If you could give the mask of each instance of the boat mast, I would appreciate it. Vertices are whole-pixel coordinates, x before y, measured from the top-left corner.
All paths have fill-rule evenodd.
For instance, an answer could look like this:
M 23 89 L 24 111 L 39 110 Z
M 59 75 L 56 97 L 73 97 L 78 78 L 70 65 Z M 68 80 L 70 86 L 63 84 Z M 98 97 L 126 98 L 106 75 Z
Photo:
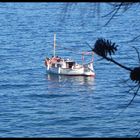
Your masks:
M 54 50 L 53 55 L 55 58 L 55 54 L 56 42 L 56 33 L 54 33 Z

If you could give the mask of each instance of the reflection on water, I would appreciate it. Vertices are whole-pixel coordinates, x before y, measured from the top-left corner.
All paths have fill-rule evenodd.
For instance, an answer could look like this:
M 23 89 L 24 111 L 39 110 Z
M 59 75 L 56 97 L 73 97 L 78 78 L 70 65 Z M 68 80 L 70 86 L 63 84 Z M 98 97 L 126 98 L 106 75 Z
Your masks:
M 94 85 L 95 83 L 95 78 L 94 77 L 90 77 L 89 75 L 89 77 L 85 76 L 71 76 L 61 75 L 51 74 L 47 74 L 47 80 L 58 82 L 71 82 L 76 84 L 85 85 Z

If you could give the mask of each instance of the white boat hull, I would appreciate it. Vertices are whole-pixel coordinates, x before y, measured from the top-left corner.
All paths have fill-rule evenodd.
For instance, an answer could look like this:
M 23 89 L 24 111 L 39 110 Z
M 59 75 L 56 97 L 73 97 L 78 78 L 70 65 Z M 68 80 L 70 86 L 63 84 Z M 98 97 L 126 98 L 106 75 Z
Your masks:
M 62 75 L 66 75 L 77 76 L 82 76 L 80 75 L 87 76 L 95 76 L 95 74 L 93 70 L 91 70 L 81 67 L 83 68 L 75 69 L 62 68 L 58 67 L 60 68 L 50 67 L 52 68 L 47 68 L 47 72 L 50 73 Z

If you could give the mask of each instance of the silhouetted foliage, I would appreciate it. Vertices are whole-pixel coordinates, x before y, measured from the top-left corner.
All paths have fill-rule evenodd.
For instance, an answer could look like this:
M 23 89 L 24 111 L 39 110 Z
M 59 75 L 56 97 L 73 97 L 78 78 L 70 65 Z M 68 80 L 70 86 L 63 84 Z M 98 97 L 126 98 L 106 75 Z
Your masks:
M 117 43 L 113 43 L 110 41 L 102 38 L 98 38 L 100 39 L 97 39 L 95 43 L 93 49 L 87 42 L 87 44 L 91 49 L 91 50 L 104 59 L 107 59 L 105 60 L 110 61 L 124 69 L 129 71 L 130 73 L 130 78 L 133 82 L 137 83 L 136 84 L 133 88 L 134 92 L 133 98 L 130 101 L 126 106 L 123 111 L 131 104 L 138 93 L 138 92 L 140 88 L 140 67 L 136 67 L 132 69 L 121 64 L 115 60 L 111 57 L 112 54 L 116 54 L 115 53 L 117 50 L 118 45 L 115 44 Z M 135 48 L 136 51 L 138 55 L 139 60 L 140 59 L 139 56 L 140 58 L 138 50 Z M 135 89 L 136 87 L 136 90 L 134 90 Z
M 135 82 L 140 84 L 140 67 L 136 67 L 131 71 L 130 75 L 130 79 L 133 81 L 135 81 Z
M 121 64 L 114 60 L 111 56 L 113 53 L 114 55 L 117 50 L 118 45 L 115 45 L 117 44 L 111 42 L 111 41 L 103 39 L 104 38 L 101 38 L 97 39 L 97 40 L 94 45 L 94 48 L 92 48 L 92 52 L 93 51 L 98 55 L 107 60 L 112 62 L 121 67 L 129 71 L 132 71 L 132 69 L 125 66 Z M 109 55 L 110 57 L 107 56 Z
M 117 45 L 116 44 L 111 42 L 111 41 L 103 39 L 104 38 L 99 38 L 96 42 L 94 46 L 94 47 L 93 51 L 97 53 L 96 54 L 100 55 L 98 56 L 107 57 L 109 53 L 110 57 L 113 53 L 114 55 L 116 50 L 117 52 Z
M 140 66 L 139 66 L 132 68 L 127 67 L 121 64 L 112 58 L 112 54 L 113 56 L 117 50 L 118 51 L 116 43 L 113 43 L 109 40 L 104 39 L 102 38 L 98 38 L 95 43 L 93 47 L 91 47 L 87 42 L 86 44 L 90 47 L 91 51 L 95 52 L 98 56 L 102 57 L 102 59 L 106 59 L 107 61 L 111 61 L 111 62 L 128 71 L 129 71 L 129 79 L 136 84 L 135 86 L 130 89 L 131 90 L 133 90 L 134 95 L 130 102 L 128 103 L 125 109 L 131 104 L 138 93 L 138 92 L 140 88 Z M 112 5 L 112 10 L 108 13 L 103 16 L 100 17 L 105 18 L 110 16 L 110 17 L 107 22 L 103 25 L 103 27 L 107 26 L 112 20 L 119 12 L 122 14 L 128 10 L 134 5 L 138 5 L 139 7 L 140 3 L 139 2 L 135 3 L 136 2 L 111 2 L 113 3 L 108 3 L 111 7 Z M 95 6 L 94 13 L 97 13 L 98 16 L 100 16 L 100 3 L 97 3 L 93 6 Z M 124 42 L 126 43 L 130 43 L 134 41 L 140 37 L 140 35 L 138 35 L 129 41 Z M 140 56 L 138 50 L 134 47 L 133 47 L 138 55 L 139 63 L 140 61 Z M 140 132 L 137 134 L 137 138 L 139 136 Z M 100 28 L 102 28 L 101 26 Z

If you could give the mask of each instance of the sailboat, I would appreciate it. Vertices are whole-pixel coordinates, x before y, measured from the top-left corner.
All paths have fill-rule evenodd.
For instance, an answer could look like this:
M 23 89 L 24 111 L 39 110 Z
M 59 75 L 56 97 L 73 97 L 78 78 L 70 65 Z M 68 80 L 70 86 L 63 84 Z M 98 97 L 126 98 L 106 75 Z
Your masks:
M 47 57 L 46 56 L 45 63 L 45 64 L 47 72 L 48 73 L 60 75 L 77 76 L 95 76 L 95 72 L 93 66 L 93 52 L 82 52 L 82 58 L 83 62 L 84 60 L 84 55 L 92 55 L 92 60 L 89 62 L 85 64 L 84 63 L 84 62 L 82 64 L 77 63 L 76 61 L 68 58 L 66 59 L 62 58 L 58 56 L 57 57 L 55 52 L 56 44 L 56 34 L 54 34 L 54 45 L 53 56 L 51 58 Z

